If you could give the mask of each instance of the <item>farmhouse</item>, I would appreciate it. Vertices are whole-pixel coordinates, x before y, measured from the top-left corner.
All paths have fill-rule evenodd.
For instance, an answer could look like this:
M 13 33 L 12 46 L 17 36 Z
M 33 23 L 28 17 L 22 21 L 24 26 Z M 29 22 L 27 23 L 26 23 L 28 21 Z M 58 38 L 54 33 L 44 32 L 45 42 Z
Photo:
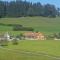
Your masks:
M 43 33 L 39 32 L 26 32 L 22 35 L 26 38 L 24 39 L 33 40 L 45 40 L 46 39 Z

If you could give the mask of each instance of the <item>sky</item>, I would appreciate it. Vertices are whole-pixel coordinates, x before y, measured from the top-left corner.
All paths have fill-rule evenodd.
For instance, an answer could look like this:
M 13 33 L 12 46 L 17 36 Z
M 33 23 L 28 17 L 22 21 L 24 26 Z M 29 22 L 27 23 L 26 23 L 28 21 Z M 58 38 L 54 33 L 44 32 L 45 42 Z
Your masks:
M 36 2 L 40 2 L 42 4 L 47 4 L 47 3 L 55 5 L 55 6 L 60 8 L 60 0 L 25 0 L 27 1 L 35 3 Z M 3 0 L 6 1 L 15 1 L 13 0 Z

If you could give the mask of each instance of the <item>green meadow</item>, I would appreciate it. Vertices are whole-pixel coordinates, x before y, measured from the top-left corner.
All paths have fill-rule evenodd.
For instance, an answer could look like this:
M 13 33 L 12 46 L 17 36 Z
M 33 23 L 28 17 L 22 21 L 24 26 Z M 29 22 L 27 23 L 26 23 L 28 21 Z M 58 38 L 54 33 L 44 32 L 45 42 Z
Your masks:
M 60 32 L 60 17 L 53 18 L 43 17 L 22 17 L 18 18 L 2 18 L 0 19 L 0 23 L 7 24 L 18 24 L 22 25 L 26 27 L 31 27 L 35 30 L 33 31 L 38 31 L 46 33 L 59 32 Z M 12 31 L 13 29 L 13 27 L 12 26 L 8 26 L 4 25 L 6 26 L 2 25 L 4 26 L 0 25 L 0 31 Z
M 36 41 L 32 40 L 31 41 L 29 40 L 20 40 L 18 45 L 13 45 L 12 42 L 9 42 L 8 46 L 6 46 L 0 47 L 0 60 L 60 60 L 60 41 L 58 40 L 56 41 L 52 40 L 38 41 L 34 40 Z M 5 34 L 3 33 L 8 32 L 12 34 L 13 35 L 20 35 L 18 34 L 26 32 L 24 31 L 13 31 L 13 27 L 11 26 L 7 26 L 7 24 L 18 24 L 22 25 L 26 27 L 30 27 L 34 28 L 34 31 L 37 31 L 42 32 L 46 34 L 48 34 L 60 32 L 60 17 L 52 18 L 45 17 L 41 17 L 37 16 L 39 17 L 35 16 L 37 17 L 27 17 L 13 18 L 0 18 L 0 27 L 0 34 Z M 3 25 L 1 25 L 1 24 L 5 24 Z
M 12 42 L 9 43 L 8 46 L 4 47 L 1 48 L 0 46 L 0 60 L 60 60 L 60 41 L 47 40 L 45 41 L 32 41 L 28 40 L 24 41 L 25 40 L 21 40 L 21 42 L 20 40 L 18 45 L 12 45 Z

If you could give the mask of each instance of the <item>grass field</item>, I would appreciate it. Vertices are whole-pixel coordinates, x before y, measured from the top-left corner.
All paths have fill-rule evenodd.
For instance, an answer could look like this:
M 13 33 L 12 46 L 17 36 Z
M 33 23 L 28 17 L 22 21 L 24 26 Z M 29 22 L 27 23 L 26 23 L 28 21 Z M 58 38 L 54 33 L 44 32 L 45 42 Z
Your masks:
M 0 47 L 0 60 L 60 60 L 60 41 L 49 40 L 41 41 L 35 41 L 25 40 L 27 41 L 22 40 L 18 42 L 20 43 L 17 45 L 12 45 L 11 41 L 8 46 L 4 47 Z M 39 31 L 44 33 L 49 34 L 56 32 L 60 32 L 60 17 L 53 18 L 41 17 L 22 17 L 20 18 L 1 18 L 0 20 L 0 24 L 2 23 L 5 24 L 5 25 L 0 25 L 0 29 L 0 34 L 4 34 L 4 32 L 8 32 L 7 31 L 14 35 L 15 34 L 16 35 L 20 35 L 18 34 L 22 33 L 26 31 L 12 31 L 12 28 L 14 27 L 10 26 L 6 26 L 7 23 L 8 24 L 18 24 L 22 25 L 26 27 L 33 27 L 35 31 Z
M 45 41 L 31 41 L 27 40 L 25 41 L 21 40 L 18 45 L 12 45 L 12 43 L 8 43 L 10 44 L 6 47 L 0 48 L 0 60 L 60 60 L 60 41 L 47 40 Z
M 60 27 L 59 29 L 60 25 L 60 17 L 53 18 L 43 17 L 22 17 L 20 18 L 2 18 L 0 19 L 0 23 L 7 24 L 20 24 L 26 27 L 33 27 L 35 31 L 38 31 L 46 33 L 56 32 L 60 32 Z M 12 31 L 12 25 L 11 27 L 7 26 L 1 26 L 0 24 L 0 31 Z

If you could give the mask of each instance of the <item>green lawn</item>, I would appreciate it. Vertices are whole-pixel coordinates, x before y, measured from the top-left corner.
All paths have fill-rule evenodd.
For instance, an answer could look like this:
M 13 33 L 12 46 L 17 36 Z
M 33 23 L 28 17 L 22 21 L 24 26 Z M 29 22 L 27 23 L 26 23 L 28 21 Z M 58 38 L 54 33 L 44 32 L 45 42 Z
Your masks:
M 41 41 L 35 41 L 25 40 L 27 41 L 21 40 L 23 41 L 20 41 L 18 45 L 12 45 L 12 43 L 8 43 L 10 44 L 6 47 L 0 48 L 0 60 L 60 60 L 60 59 L 55 59 L 58 58 L 60 58 L 60 41 L 49 40 Z M 3 49 L 3 48 L 7 48 L 8 49 Z M 26 53 L 26 52 L 30 52 L 31 53 Z M 48 56 L 46 56 L 47 53 Z M 10 49 L 12 50 L 7 50 Z M 3 59 L 3 57 L 4 57 L 4 58 Z M 55 57 L 56 57 L 57 58 L 55 58 Z

